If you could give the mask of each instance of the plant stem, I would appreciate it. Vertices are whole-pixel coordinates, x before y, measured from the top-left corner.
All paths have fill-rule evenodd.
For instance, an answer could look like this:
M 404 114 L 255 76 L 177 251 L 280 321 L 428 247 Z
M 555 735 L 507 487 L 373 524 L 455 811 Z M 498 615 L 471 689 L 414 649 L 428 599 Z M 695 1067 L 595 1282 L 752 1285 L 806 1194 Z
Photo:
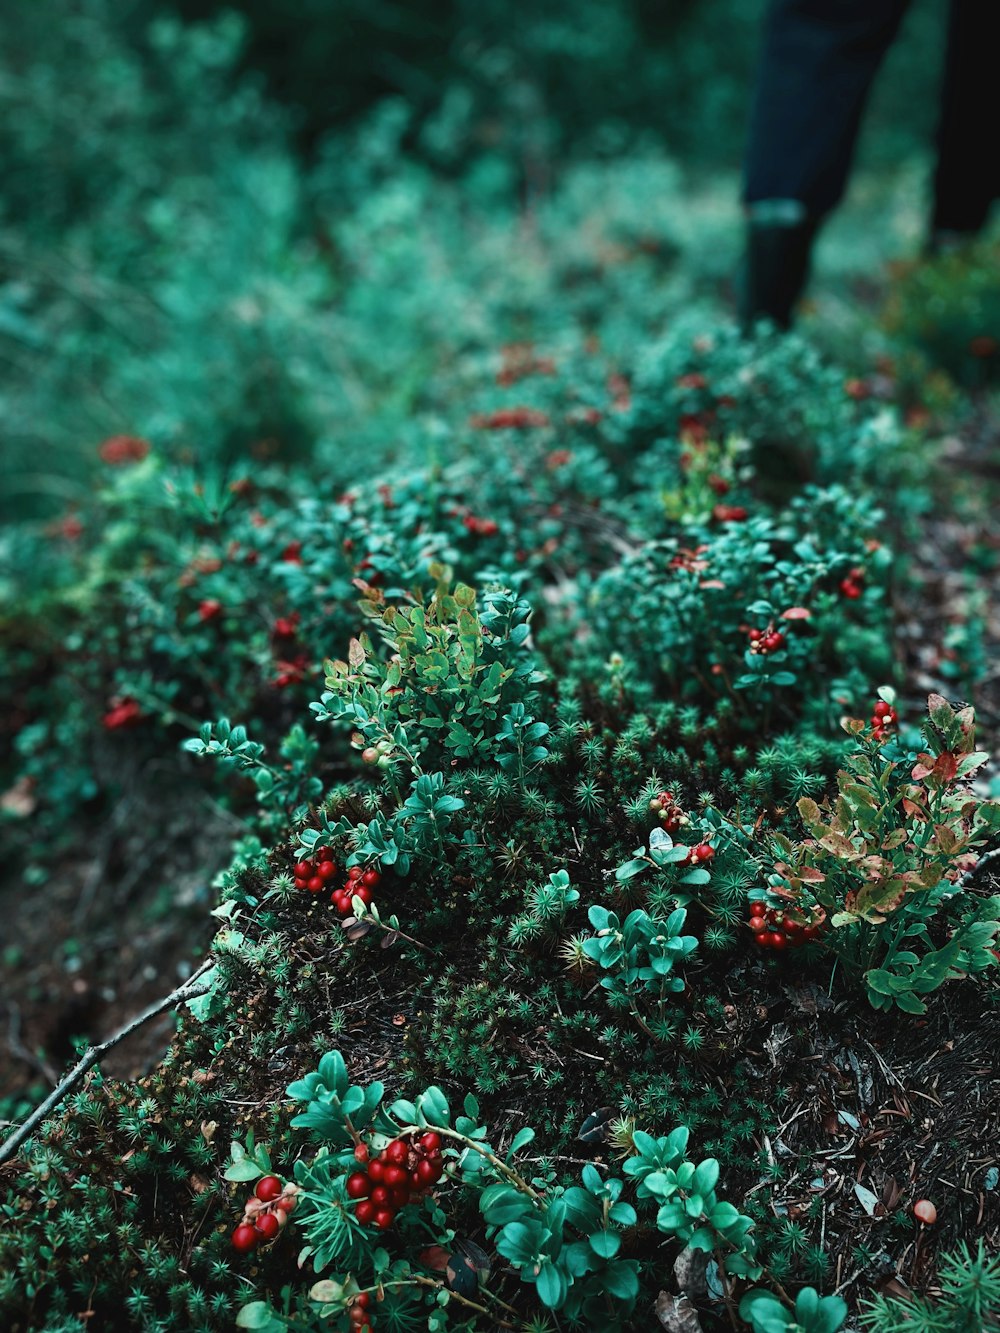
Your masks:
M 62 1101 L 92 1067 L 96 1065 L 107 1052 L 151 1019 L 166 1010 L 171 1009 L 208 992 L 210 985 L 206 983 L 197 984 L 197 980 L 213 965 L 211 960 L 206 960 L 186 982 L 161 1000 L 155 1002 L 102 1043 L 88 1047 L 80 1059 L 46 1098 L 0 1146 L 0 1165 L 12 1158 L 20 1147 Z

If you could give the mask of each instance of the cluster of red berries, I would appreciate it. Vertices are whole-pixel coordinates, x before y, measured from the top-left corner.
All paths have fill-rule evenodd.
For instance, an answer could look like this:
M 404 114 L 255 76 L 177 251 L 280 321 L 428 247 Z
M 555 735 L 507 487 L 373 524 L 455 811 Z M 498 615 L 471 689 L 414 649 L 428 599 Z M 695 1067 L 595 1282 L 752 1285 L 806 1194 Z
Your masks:
M 705 865 L 713 859 L 715 854 L 714 850 L 710 844 L 703 842 L 689 849 L 687 857 L 678 864 L 692 866 Z
M 104 715 L 102 719 L 102 725 L 107 730 L 116 730 L 135 725 L 142 720 L 143 715 L 140 706 L 136 700 L 127 696 L 118 700 Z
M 322 846 L 316 849 L 311 859 L 301 861 L 294 866 L 294 885 L 298 889 L 317 894 L 327 889 L 337 874 L 337 866 L 333 858 L 333 848 Z M 351 910 L 351 897 L 358 896 L 366 906 L 372 902 L 372 891 L 380 881 L 380 874 L 373 869 L 364 870 L 356 865 L 348 870 L 346 880 L 342 887 L 333 889 L 330 900 L 342 915 L 347 915 Z
M 315 849 L 312 859 L 304 859 L 294 866 L 294 879 L 295 887 L 315 894 L 321 892 L 337 874 L 337 867 L 333 857 L 333 849 L 327 846 L 322 846 Z
M 380 873 L 372 869 L 362 871 L 360 867 L 353 867 L 348 870 L 347 881 L 341 889 L 334 890 L 331 896 L 331 901 L 343 917 L 352 914 L 352 899 L 357 896 L 367 906 L 371 904 L 374 888 L 380 883 Z
M 800 947 L 820 934 L 820 922 L 806 922 L 768 906 L 758 899 L 751 904 L 749 926 L 759 947 L 778 950 Z
M 689 822 L 688 816 L 684 812 L 673 792 L 666 790 L 661 792 L 649 802 L 649 808 L 661 822 L 665 831 L 672 835 Z
M 463 525 L 467 531 L 475 535 L 484 536 L 493 536 L 499 531 L 498 525 L 494 519 L 482 518 L 470 513 L 463 518 Z
M 298 1188 L 295 1184 L 283 1185 L 278 1177 L 269 1174 L 258 1181 L 254 1194 L 246 1203 L 242 1220 L 232 1233 L 231 1241 L 235 1249 L 242 1253 L 250 1252 L 260 1244 L 273 1241 L 286 1224 L 289 1214 L 295 1207 Z
M 348 1316 L 350 1327 L 360 1333 L 371 1333 L 373 1326 L 372 1317 L 369 1312 L 370 1300 L 370 1293 L 362 1292 L 353 1300 Z
M 122 434 L 107 438 L 99 447 L 99 456 L 104 463 L 114 466 L 122 466 L 141 461 L 147 457 L 150 451 L 150 443 L 140 438 Z
M 749 516 L 749 511 L 742 506 L 718 504 L 713 507 L 712 514 L 713 519 L 718 522 L 732 522 L 745 521 Z
M 272 630 L 273 648 L 277 661 L 278 673 L 273 682 L 275 688 L 283 689 L 302 681 L 309 666 L 308 655 L 302 651 L 297 651 L 296 637 L 301 616 L 294 611 L 290 616 L 277 618 Z
M 861 597 L 863 590 L 862 586 L 865 575 L 864 569 L 860 567 L 852 567 L 847 576 L 840 581 L 839 588 L 842 596 L 850 600 L 855 600 Z
M 490 430 L 535 428 L 549 425 L 549 416 L 540 410 L 524 406 L 496 410 L 490 413 L 474 415 L 469 424 L 476 429 Z
M 786 637 L 779 631 L 775 630 L 773 624 L 762 630 L 753 628 L 748 631 L 751 653 L 766 656 L 780 651 L 786 644 Z
M 871 727 L 877 739 L 881 740 L 885 739 L 898 722 L 898 713 L 896 709 L 885 701 L 880 699 L 875 703 L 871 720 Z
M 442 1138 L 436 1131 L 429 1131 L 409 1141 L 401 1138 L 394 1139 L 372 1160 L 367 1144 L 359 1144 L 353 1153 L 357 1162 L 366 1165 L 366 1170 L 353 1173 L 347 1178 L 346 1189 L 349 1198 L 357 1201 L 355 1215 L 360 1223 L 386 1230 L 392 1223 L 397 1212 L 415 1197 L 423 1194 L 439 1181 L 443 1173 Z

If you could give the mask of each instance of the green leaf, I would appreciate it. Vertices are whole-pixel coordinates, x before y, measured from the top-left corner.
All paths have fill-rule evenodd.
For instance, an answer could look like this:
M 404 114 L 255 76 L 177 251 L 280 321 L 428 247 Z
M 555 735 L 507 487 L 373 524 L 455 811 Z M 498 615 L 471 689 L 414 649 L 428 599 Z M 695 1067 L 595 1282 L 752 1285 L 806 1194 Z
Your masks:
M 513 1140 L 507 1156 L 508 1161 L 522 1148 L 533 1141 L 535 1137 L 535 1131 L 529 1127 L 524 1127 L 518 1131 Z
M 621 1247 L 621 1238 L 615 1231 L 605 1230 L 589 1235 L 588 1241 L 595 1254 L 604 1259 L 613 1259 Z
M 644 859 L 634 858 L 626 862 L 615 870 L 615 877 L 618 882 L 623 882 L 634 877 L 648 868 L 648 861 Z
M 558 1265 L 550 1260 L 545 1260 L 541 1266 L 536 1281 L 539 1298 L 546 1307 L 553 1310 L 558 1310 L 564 1304 L 568 1291 L 568 1282 L 566 1276 Z

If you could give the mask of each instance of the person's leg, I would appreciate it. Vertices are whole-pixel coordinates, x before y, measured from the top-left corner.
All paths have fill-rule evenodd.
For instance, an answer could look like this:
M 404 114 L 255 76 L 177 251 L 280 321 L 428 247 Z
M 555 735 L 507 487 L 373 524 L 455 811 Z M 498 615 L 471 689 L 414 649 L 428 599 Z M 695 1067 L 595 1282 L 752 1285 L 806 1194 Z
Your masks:
M 942 106 L 938 137 L 938 159 L 934 182 L 934 204 L 931 226 L 933 244 L 942 237 L 973 234 L 985 224 L 992 202 L 1000 196 L 1000 149 L 996 137 L 1000 99 L 996 84 L 996 53 L 1000 29 L 1000 11 L 990 0 L 951 0 L 945 74 L 942 90 Z
M 786 327 L 807 276 L 812 242 L 820 221 L 838 203 L 844 191 L 865 101 L 880 63 L 896 33 L 910 0 L 774 0 L 766 21 L 750 121 L 743 194 L 748 220 L 747 256 L 739 312 L 745 326 L 764 316 Z

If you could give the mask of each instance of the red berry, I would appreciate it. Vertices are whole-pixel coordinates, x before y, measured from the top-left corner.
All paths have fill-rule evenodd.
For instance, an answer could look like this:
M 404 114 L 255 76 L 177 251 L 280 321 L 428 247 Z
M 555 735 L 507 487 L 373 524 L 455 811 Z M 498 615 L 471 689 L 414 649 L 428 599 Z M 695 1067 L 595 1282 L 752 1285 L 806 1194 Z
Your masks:
M 317 875 L 313 875 L 307 882 L 307 888 L 310 893 L 319 893 L 324 887 L 324 881 Z
M 370 1303 L 370 1293 L 366 1292 L 362 1292 L 355 1298 L 355 1305 L 364 1310 L 368 1310 Z
M 787 947 L 788 941 L 786 935 L 775 932 L 770 935 L 770 947 L 777 950 L 781 950 Z
M 268 1175 L 259 1180 L 255 1188 L 255 1194 L 258 1199 L 266 1203 L 272 1202 L 280 1196 L 283 1190 L 283 1185 L 279 1178 L 273 1175 Z
M 254 1226 L 247 1224 L 241 1224 L 235 1228 L 231 1237 L 231 1241 L 235 1249 L 241 1252 L 248 1252 L 254 1249 L 258 1243 L 260 1238 L 258 1231 Z
M 391 1202 L 394 1208 L 398 1209 L 405 1206 L 410 1202 L 410 1192 L 408 1182 L 405 1186 L 397 1187 L 391 1191 Z
M 385 1153 L 386 1158 L 390 1163 L 401 1165 L 406 1162 L 409 1154 L 409 1149 L 407 1144 L 399 1139 L 395 1139 L 388 1144 Z
M 374 1220 L 375 1224 L 379 1229 L 384 1230 L 388 1229 L 391 1225 L 395 1215 L 393 1210 L 388 1208 L 384 1208 L 378 1210 L 375 1214 Z
M 278 1217 L 272 1212 L 268 1212 L 259 1215 L 256 1221 L 256 1229 L 264 1239 L 268 1241 L 272 1240 L 279 1234 L 281 1227 Z
M 700 861 L 710 861 L 714 856 L 714 850 L 709 843 L 699 843 L 693 850 L 693 854 L 694 858 Z
M 294 885 L 296 889 L 303 891 L 307 890 L 308 881 L 302 878 L 296 877 L 294 881 Z
M 360 1163 L 365 1163 L 369 1160 L 370 1152 L 368 1145 L 364 1143 L 360 1143 L 355 1146 L 353 1155 L 356 1161 Z
M 384 1205 L 389 1201 L 390 1195 L 390 1190 L 384 1185 L 380 1184 L 372 1188 L 370 1194 L 371 1201 L 376 1205 Z
M 317 869 L 317 876 L 324 881 L 331 879 L 336 873 L 337 867 L 333 861 L 326 860 L 318 864 Z
M 313 862 L 305 860 L 295 865 L 294 870 L 294 875 L 298 878 L 306 880 L 312 878 L 315 872 Z
M 294 1195 L 290 1195 L 279 1198 L 275 1203 L 274 1207 L 286 1214 L 291 1213 L 296 1206 L 297 1200 Z
M 766 911 L 766 904 L 762 901 L 756 900 L 750 904 L 750 915 L 756 917 L 763 917 Z
M 355 881 L 363 878 L 364 872 L 360 866 L 354 866 L 349 869 L 347 873 L 347 877 L 349 881 Z
M 335 858 L 334 850 L 330 847 L 325 845 L 316 848 L 314 851 L 314 857 L 317 862 L 333 861 Z
M 885 701 L 880 699 L 874 705 L 873 713 L 878 717 L 884 717 L 888 715 L 892 712 L 892 706 Z
M 346 1185 L 346 1191 L 350 1199 L 357 1199 L 367 1197 L 371 1188 L 368 1175 L 357 1171 L 348 1177 Z
M 441 1135 L 434 1131 L 429 1131 L 422 1135 L 420 1141 L 420 1146 L 427 1152 L 434 1152 L 440 1150 L 442 1142 Z
M 440 1163 L 435 1162 L 425 1159 L 418 1163 L 416 1170 L 421 1185 L 425 1187 L 437 1182 L 440 1178 L 442 1173 L 442 1167 Z
M 407 1172 L 404 1167 L 392 1163 L 386 1167 L 383 1176 L 383 1180 L 388 1187 L 395 1188 L 405 1183 L 407 1179 Z
M 354 896 L 357 896 L 366 906 L 371 904 L 373 896 L 370 889 L 363 885 L 354 890 Z
M 762 934 L 768 930 L 768 926 L 763 916 L 755 916 L 751 918 L 749 923 L 751 931 L 758 935 Z
M 379 1182 L 383 1179 L 383 1175 L 385 1168 L 385 1163 L 381 1160 L 377 1158 L 369 1163 L 368 1172 L 369 1178 L 373 1181 Z
M 204 624 L 219 617 L 223 611 L 222 603 L 215 599 L 206 599 L 200 602 L 198 609 L 199 618 Z
M 378 885 L 381 877 L 378 871 L 370 869 L 364 872 L 362 876 L 362 882 L 365 886 L 374 887 Z
M 370 1200 L 366 1199 L 360 1201 L 357 1205 L 355 1211 L 355 1215 L 358 1221 L 363 1225 L 368 1225 L 374 1220 L 376 1212 L 376 1205 Z

